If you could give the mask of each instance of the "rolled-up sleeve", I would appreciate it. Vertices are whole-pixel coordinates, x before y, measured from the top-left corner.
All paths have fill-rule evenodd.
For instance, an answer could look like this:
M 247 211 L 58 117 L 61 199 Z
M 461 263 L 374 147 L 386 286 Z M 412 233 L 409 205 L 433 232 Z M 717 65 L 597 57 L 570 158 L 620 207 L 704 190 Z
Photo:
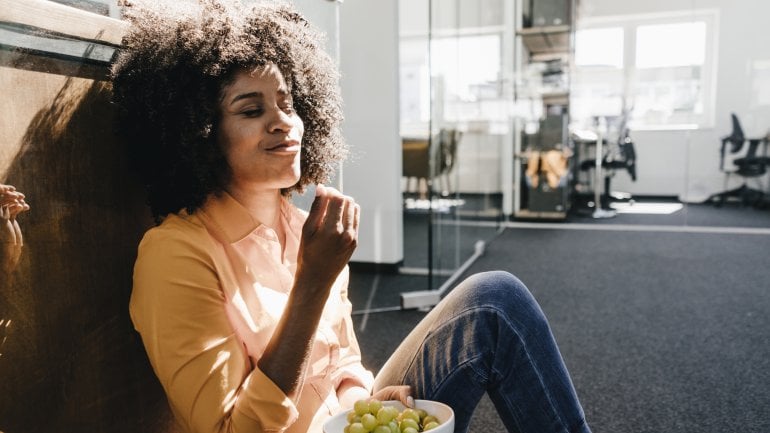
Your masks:
M 134 285 L 130 305 L 131 318 L 142 339 L 154 370 L 166 392 L 172 409 L 185 431 L 197 433 L 244 432 L 282 432 L 298 419 L 298 411 L 294 404 L 273 381 L 253 366 L 226 315 L 224 298 L 215 263 L 209 252 L 216 248 L 212 239 L 172 227 L 156 228 L 147 233 L 140 246 L 134 272 Z

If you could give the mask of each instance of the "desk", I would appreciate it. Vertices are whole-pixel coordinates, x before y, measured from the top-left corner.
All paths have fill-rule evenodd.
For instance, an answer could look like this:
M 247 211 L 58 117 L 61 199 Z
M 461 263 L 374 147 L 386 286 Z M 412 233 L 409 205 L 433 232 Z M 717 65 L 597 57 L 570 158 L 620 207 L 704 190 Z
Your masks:
M 417 184 L 416 188 L 420 194 L 421 198 L 425 198 L 428 188 L 427 181 L 430 177 L 430 151 L 428 138 L 402 138 L 402 176 L 406 178 L 406 190 L 409 191 L 409 182 L 411 178 L 415 178 Z

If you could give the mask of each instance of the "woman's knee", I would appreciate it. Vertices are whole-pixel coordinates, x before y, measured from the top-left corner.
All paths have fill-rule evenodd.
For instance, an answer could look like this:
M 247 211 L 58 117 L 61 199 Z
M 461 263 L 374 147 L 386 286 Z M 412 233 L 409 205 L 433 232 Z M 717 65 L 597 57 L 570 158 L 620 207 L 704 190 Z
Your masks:
M 509 272 L 501 271 L 492 271 L 475 274 L 469 277 L 454 289 L 450 296 L 454 295 L 455 311 L 479 308 L 493 310 L 510 317 L 520 317 L 525 316 L 531 319 L 540 319 L 544 318 L 540 307 L 524 283 Z
M 529 291 L 525 285 L 516 277 L 510 273 L 505 271 L 490 271 L 475 274 L 469 277 L 457 287 L 462 291 L 462 295 L 473 299 L 474 303 L 483 304 L 499 305 L 513 298 L 531 298 Z

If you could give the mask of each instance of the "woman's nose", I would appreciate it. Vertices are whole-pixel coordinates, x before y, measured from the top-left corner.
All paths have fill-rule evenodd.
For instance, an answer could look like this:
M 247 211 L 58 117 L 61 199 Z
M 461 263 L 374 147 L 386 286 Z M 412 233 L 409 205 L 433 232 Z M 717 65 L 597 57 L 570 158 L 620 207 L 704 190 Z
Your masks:
M 269 132 L 288 132 L 294 125 L 291 116 L 281 109 L 277 109 L 273 110 L 273 115 L 268 126 Z

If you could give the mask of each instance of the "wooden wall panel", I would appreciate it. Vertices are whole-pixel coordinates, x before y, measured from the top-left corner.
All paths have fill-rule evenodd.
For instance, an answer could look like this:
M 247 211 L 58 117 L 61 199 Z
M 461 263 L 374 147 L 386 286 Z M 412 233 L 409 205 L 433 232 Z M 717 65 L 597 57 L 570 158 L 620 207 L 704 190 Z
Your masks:
M 14 185 L 25 194 L 32 209 L 18 218 L 26 240 L 20 264 L 11 275 L 0 275 L 0 319 L 5 326 L 0 329 L 0 430 L 6 433 L 55 432 L 170 432 L 168 406 L 128 315 L 132 268 L 138 242 L 151 223 L 143 194 L 126 164 L 125 145 L 113 135 L 113 111 L 108 83 L 35 71 L 0 67 L 0 182 Z

